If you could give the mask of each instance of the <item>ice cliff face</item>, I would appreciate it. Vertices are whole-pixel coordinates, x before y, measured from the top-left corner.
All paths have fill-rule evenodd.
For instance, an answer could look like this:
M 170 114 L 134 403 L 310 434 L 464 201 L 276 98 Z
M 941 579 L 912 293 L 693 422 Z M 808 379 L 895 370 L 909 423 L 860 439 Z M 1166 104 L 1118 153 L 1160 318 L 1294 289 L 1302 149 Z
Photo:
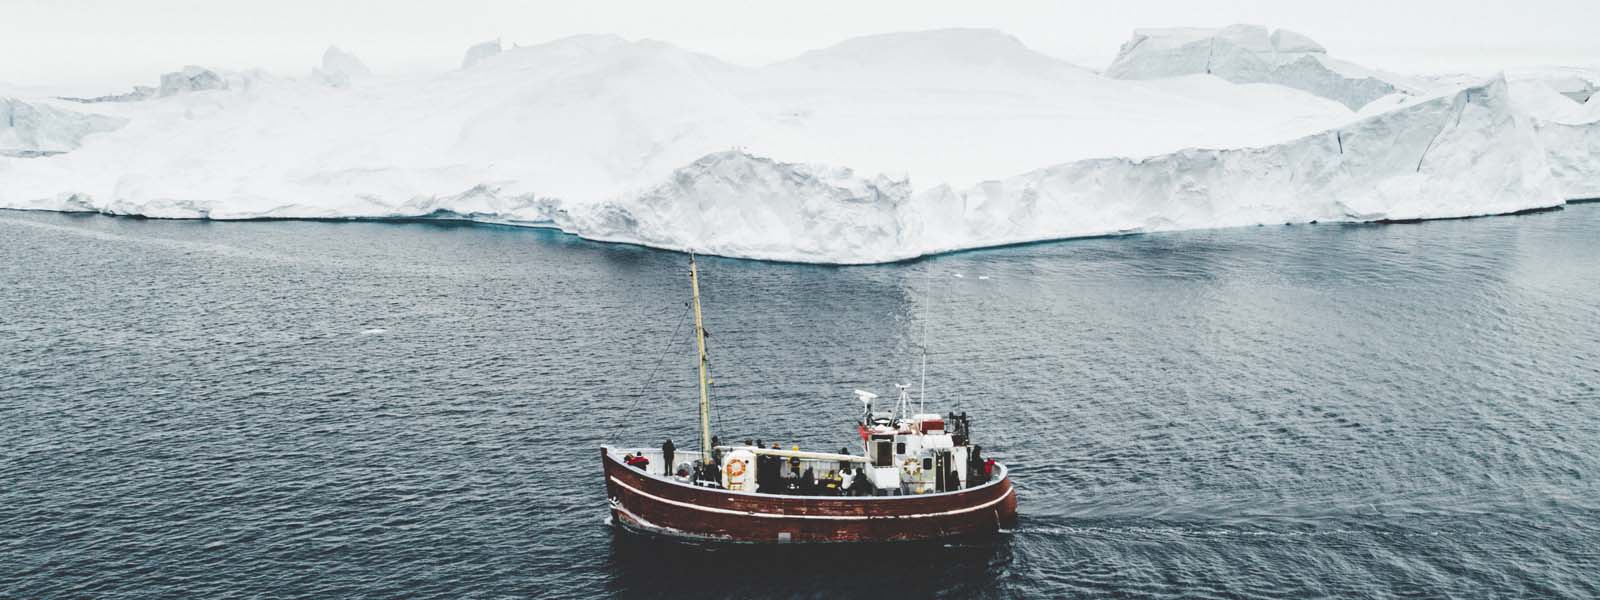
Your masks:
M 875 257 L 905 258 L 908 247 L 898 209 L 912 194 L 908 180 L 880 176 L 864 177 L 842 167 L 784 163 L 733 150 L 707 156 L 675 172 L 667 181 L 636 196 L 568 211 L 570 217 L 557 225 L 587 238 L 734 256 L 806 262 L 838 262 L 843 253 L 861 257 L 850 260 L 872 262 Z
M 1600 199 L 1600 120 L 1584 123 L 1565 123 L 1539 120 L 1535 124 L 1536 130 L 1547 151 L 1552 173 L 1560 183 L 1564 195 L 1571 199 Z
M 108 116 L 72 111 L 44 104 L 33 104 L 13 98 L 0 98 L 0 155 L 29 157 L 68 152 L 79 147 L 85 137 L 95 133 L 112 131 L 126 123 L 123 119 Z
M 1111 77 L 1126 79 L 1151 79 L 1196 74 L 1210 74 L 1235 83 L 1273 83 L 1307 91 L 1340 102 L 1355 111 L 1377 98 L 1408 88 L 1386 80 L 1378 74 L 1355 65 L 1330 58 L 1323 47 L 1305 36 L 1282 29 L 1269 33 L 1265 26 L 1235 25 L 1220 29 L 1149 29 L 1136 31 L 1132 40 L 1124 44 L 1105 74 Z
M 1600 70 L 1565 68 L 1518 69 L 1508 73 L 1514 102 L 1522 112 L 1528 114 L 1544 148 L 1554 175 L 1562 187 L 1565 196 L 1572 199 L 1600 199 L 1600 99 L 1591 94 L 1584 102 L 1577 101 L 1578 92 L 1590 89 L 1600 78 Z

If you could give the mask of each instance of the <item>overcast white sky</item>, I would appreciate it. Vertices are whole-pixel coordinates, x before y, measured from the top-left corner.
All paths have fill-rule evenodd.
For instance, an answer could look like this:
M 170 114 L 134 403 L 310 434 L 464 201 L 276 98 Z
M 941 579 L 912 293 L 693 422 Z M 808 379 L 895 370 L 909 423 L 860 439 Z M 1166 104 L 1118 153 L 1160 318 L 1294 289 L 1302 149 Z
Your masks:
M 960 26 L 1006 30 L 1039 51 L 1098 69 L 1103 68 L 1135 27 L 1214 26 L 1242 22 L 1294 29 L 1320 41 L 1334 55 L 1372 66 L 1402 71 L 1483 70 L 1527 64 L 1600 64 L 1600 0 L 1352 0 L 1319 2 L 1251 0 L 1228 2 L 1149 0 L 1082 2 L 971 0 L 870 1 L 808 0 L 773 2 L 754 0 L 570 0 L 562 2 L 483 0 L 420 2 L 365 0 L 283 0 L 240 2 L 221 0 L 0 0 L 0 83 L 116 89 L 155 82 L 159 74 L 191 63 L 231 69 L 259 67 L 290 77 L 308 73 L 330 43 L 348 49 L 380 73 L 454 68 L 468 44 L 499 37 L 507 43 L 535 43 L 579 33 L 615 33 L 631 39 L 655 38 L 742 64 L 761 64 L 864 34 Z

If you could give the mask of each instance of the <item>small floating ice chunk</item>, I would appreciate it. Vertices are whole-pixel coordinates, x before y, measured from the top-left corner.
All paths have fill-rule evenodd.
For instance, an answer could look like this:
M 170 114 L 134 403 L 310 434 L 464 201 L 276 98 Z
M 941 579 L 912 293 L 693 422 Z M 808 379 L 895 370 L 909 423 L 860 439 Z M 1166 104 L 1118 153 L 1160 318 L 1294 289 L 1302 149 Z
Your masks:
M 370 328 L 372 329 L 367 329 L 360 332 L 360 335 L 377 335 L 382 334 L 387 332 L 387 329 L 381 328 Z

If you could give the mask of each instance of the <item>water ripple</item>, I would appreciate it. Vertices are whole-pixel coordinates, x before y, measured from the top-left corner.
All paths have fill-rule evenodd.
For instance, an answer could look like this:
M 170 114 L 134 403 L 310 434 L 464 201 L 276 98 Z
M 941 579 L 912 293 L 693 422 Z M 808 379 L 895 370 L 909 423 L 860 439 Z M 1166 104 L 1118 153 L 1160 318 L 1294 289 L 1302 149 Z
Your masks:
M 684 310 L 684 262 L 680 255 L 583 242 L 551 232 L 451 225 L 304 222 L 190 223 L 6 212 L 0 223 L 0 443 L 0 597 L 555 597 L 708 595 L 726 597 L 921 597 L 1600 597 L 1600 243 L 1600 204 L 1528 216 L 1404 225 L 1270 227 L 1087 240 L 951 255 L 901 265 L 841 268 L 704 260 L 719 431 L 823 449 L 853 444 L 851 391 L 914 379 L 927 325 L 929 405 L 972 412 L 985 450 L 1012 463 L 1023 510 L 1018 527 L 995 540 L 854 548 L 730 548 L 663 543 L 615 533 L 606 523 L 595 446 L 607 442 L 692 441 L 695 373 L 684 335 L 653 380 L 645 381 Z

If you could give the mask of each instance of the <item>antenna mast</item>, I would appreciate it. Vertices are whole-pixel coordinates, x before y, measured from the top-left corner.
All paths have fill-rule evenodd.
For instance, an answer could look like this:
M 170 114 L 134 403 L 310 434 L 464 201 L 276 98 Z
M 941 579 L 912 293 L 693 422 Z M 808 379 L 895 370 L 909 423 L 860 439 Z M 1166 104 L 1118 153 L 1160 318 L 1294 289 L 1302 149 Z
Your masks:
M 708 390 L 708 364 L 698 282 L 698 272 L 694 256 L 691 252 L 690 265 L 695 331 L 698 348 L 698 362 L 700 401 L 699 410 L 701 437 L 701 462 L 707 464 L 712 460 L 712 447 L 709 416 L 710 408 Z

